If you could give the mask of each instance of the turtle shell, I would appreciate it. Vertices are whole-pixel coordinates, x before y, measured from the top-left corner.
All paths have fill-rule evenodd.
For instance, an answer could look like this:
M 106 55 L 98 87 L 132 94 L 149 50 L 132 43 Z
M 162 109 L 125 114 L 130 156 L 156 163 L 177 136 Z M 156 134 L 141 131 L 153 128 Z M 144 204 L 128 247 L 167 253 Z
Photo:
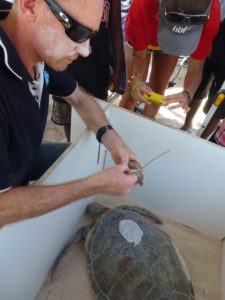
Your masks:
M 142 299 L 149 300 L 178 300 L 194 299 L 194 295 L 191 283 L 183 269 L 183 268 L 172 242 L 167 234 L 156 226 L 149 220 L 138 213 L 117 208 L 113 208 L 101 216 L 97 221 L 92 229 L 89 233 L 86 240 L 86 249 L 89 259 L 90 272 L 92 277 L 98 299 L 123 300 L 138 300 Z

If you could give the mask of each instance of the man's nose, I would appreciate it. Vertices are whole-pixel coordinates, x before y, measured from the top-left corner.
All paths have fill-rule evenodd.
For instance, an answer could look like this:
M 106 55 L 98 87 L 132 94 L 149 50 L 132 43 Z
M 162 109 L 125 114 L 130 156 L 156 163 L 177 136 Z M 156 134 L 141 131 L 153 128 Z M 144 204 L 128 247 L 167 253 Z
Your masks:
M 88 40 L 82 43 L 76 44 L 75 49 L 76 52 L 83 57 L 87 57 L 91 52 L 90 39 L 88 39 Z

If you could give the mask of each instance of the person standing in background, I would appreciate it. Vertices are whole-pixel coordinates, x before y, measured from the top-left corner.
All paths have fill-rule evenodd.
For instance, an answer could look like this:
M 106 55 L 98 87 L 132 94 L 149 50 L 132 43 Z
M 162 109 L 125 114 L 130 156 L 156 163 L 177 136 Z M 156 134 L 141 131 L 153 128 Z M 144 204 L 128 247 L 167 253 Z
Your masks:
M 150 103 L 144 99 L 143 94 L 146 93 L 150 95 L 153 91 L 163 95 L 168 85 L 169 80 L 180 55 L 186 56 L 190 56 L 187 73 L 184 79 L 184 90 L 180 93 L 164 97 L 164 105 L 169 105 L 175 103 L 169 108 L 183 107 L 186 111 L 189 109 L 188 104 L 191 100 L 201 80 L 204 61 L 211 50 L 211 44 L 218 30 L 220 21 L 220 9 L 219 0 L 200 0 L 196 1 L 186 0 L 133 0 L 126 21 L 126 44 L 125 49 L 127 81 L 125 92 L 119 106 L 132 110 L 134 110 L 138 100 L 145 103 L 145 107 L 144 114 L 150 118 L 154 118 L 159 109 L 159 105 Z M 149 86 L 145 84 L 146 75 L 149 65 L 149 59 L 146 59 L 149 51 L 152 53 L 152 66 Z
M 225 119 L 224 119 L 217 130 L 213 133 L 213 134 L 209 139 L 209 141 L 223 147 L 225 147 Z
M 202 79 L 200 84 L 196 91 L 194 96 L 190 104 L 190 111 L 187 113 L 184 124 L 181 129 L 185 131 L 189 131 L 192 125 L 192 121 L 204 98 L 208 95 L 208 99 L 203 109 L 204 112 L 207 113 L 214 100 L 215 96 L 221 87 L 225 79 L 225 18 L 225 0 L 221 0 L 221 22 L 219 30 L 213 42 L 212 51 L 205 61 Z M 201 137 L 206 139 L 217 127 L 220 122 L 225 116 L 225 102 L 223 102 L 217 109 L 201 136 Z
M 107 98 L 108 90 L 119 92 L 123 66 L 124 62 L 123 41 L 121 25 L 121 5 L 120 0 L 103 0 L 103 11 L 99 30 L 90 43 L 92 50 L 91 54 L 87 57 L 81 57 L 69 65 L 68 71 L 72 76 L 84 89 L 95 97 L 103 100 Z M 64 125 L 66 136 L 68 141 L 70 140 L 71 114 L 71 109 L 67 102 L 58 97 L 53 97 L 54 101 L 53 106 L 52 121 L 59 125 Z M 113 59 L 113 66 L 112 73 L 110 73 L 110 50 L 112 47 Z

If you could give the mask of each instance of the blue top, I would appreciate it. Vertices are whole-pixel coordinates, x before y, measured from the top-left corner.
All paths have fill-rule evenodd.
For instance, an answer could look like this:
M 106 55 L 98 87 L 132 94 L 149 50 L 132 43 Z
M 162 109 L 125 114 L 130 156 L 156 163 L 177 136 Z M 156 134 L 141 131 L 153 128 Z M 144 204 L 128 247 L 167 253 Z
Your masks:
M 0 191 L 10 187 L 23 185 L 28 183 L 31 175 L 30 171 L 36 159 L 42 139 L 46 123 L 48 110 L 48 98 L 49 93 L 61 96 L 68 96 L 73 93 L 77 85 L 75 81 L 69 76 L 67 72 L 56 72 L 50 69 L 46 69 L 44 63 L 38 63 L 35 68 L 36 74 L 36 80 L 32 79 L 22 62 L 15 48 L 1 27 L 0 28 Z

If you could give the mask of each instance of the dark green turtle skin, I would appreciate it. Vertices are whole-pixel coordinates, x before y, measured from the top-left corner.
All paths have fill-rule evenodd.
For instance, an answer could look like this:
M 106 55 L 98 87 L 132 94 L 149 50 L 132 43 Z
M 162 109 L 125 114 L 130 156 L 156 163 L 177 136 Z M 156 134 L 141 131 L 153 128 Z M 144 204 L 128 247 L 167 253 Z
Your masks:
M 194 293 L 190 280 L 185 272 L 182 264 L 172 242 L 167 234 L 156 226 L 154 223 L 162 223 L 159 217 L 157 217 L 149 211 L 139 207 L 124 205 L 109 209 L 97 203 L 92 203 L 87 208 L 87 212 L 93 216 L 95 223 L 91 226 L 87 226 L 80 229 L 70 243 L 69 248 L 82 237 L 86 237 L 85 245 L 90 273 L 96 292 L 96 299 L 121 300 L 194 300 Z

